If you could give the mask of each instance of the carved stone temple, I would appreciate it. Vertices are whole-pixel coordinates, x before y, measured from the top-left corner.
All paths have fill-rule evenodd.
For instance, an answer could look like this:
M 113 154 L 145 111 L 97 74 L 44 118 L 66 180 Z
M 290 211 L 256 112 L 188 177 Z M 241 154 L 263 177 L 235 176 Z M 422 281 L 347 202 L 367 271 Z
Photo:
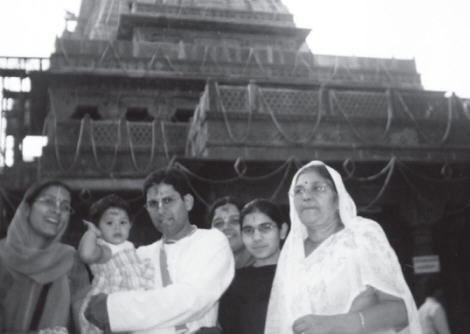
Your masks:
M 84 230 L 81 220 L 92 202 L 106 194 L 114 191 L 130 201 L 134 218 L 133 239 L 138 245 L 150 242 L 158 237 L 143 207 L 144 199 L 140 189 L 145 175 L 156 168 L 175 165 L 187 172 L 197 200 L 191 219 L 201 227 L 206 227 L 207 206 L 218 197 L 230 194 L 247 201 L 257 197 L 272 198 L 288 212 L 287 190 L 293 175 L 300 165 L 314 159 L 324 160 L 341 172 L 361 214 L 380 221 L 399 257 L 406 277 L 419 303 L 423 297 L 423 281 L 436 274 L 421 265 L 428 255 L 438 255 L 441 274 L 444 278 L 449 317 L 455 333 L 464 333 L 470 326 L 470 184 L 470 100 L 452 94 L 424 89 L 414 60 L 353 57 L 315 54 L 315 46 L 305 44 L 310 30 L 295 26 L 293 16 L 280 0 L 82 0 L 75 29 L 63 31 L 50 58 L 22 58 L 0 57 L 2 117 L 0 184 L 0 237 L 4 237 L 9 222 L 25 190 L 34 180 L 53 177 L 63 178 L 74 190 L 74 216 L 65 240 L 75 246 Z M 22 141 L 29 136 L 48 138 L 40 156 L 32 161 L 23 161 Z M 14 79 L 20 85 L 8 85 Z

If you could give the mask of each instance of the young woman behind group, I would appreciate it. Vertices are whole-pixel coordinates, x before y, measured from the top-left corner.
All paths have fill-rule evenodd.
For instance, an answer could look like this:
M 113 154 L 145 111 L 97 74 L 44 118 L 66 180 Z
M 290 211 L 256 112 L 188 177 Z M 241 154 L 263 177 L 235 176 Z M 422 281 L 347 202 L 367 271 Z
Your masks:
M 253 265 L 254 260 L 250 253 L 247 250 L 243 243 L 241 233 L 240 213 L 242 206 L 240 202 L 237 198 L 230 196 L 225 196 L 214 201 L 209 209 L 209 220 L 211 227 L 220 230 L 227 237 L 234 256 L 236 269 Z
M 278 207 L 270 201 L 262 199 L 257 199 L 246 204 L 240 214 L 242 240 L 247 250 L 254 258 L 254 265 L 238 269 L 231 285 L 221 299 L 219 311 L 219 322 L 222 327 L 224 334 L 263 334 L 267 307 L 272 283 L 280 250 L 281 241 L 286 237 L 288 228 Z

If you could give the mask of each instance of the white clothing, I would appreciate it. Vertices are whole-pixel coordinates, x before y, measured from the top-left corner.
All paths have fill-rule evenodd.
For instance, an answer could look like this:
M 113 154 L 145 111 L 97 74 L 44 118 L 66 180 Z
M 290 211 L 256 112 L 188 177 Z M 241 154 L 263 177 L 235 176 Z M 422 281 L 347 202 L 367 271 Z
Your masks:
M 131 242 L 127 240 L 119 244 L 112 244 L 108 242 L 103 239 L 100 238 L 96 240 L 99 245 L 105 246 L 109 248 L 112 256 L 121 251 L 128 250 L 132 250 L 135 248 L 132 242 Z
M 424 303 L 420 307 L 418 311 L 419 315 L 420 323 L 424 334 L 445 334 L 438 331 L 436 327 L 435 322 L 437 321 L 436 316 L 438 312 L 442 312 L 443 315 L 445 315 L 445 312 L 442 306 L 438 301 L 431 297 L 427 297 Z M 446 333 L 450 333 L 447 323 L 439 325 L 445 329 Z M 446 320 L 446 318 L 444 317 L 440 319 Z
M 404 279 L 399 262 L 381 227 L 374 221 L 357 216 L 355 204 L 345 188 L 340 175 L 333 169 L 319 161 L 313 161 L 298 171 L 294 177 L 289 192 L 291 231 L 287 238 L 280 255 L 269 303 L 265 334 L 293 334 L 292 324 L 296 319 L 307 314 L 324 315 L 331 315 L 348 313 L 355 298 L 369 286 L 404 300 L 408 314 L 409 325 L 406 329 L 412 334 L 421 334 L 414 300 Z M 295 209 L 293 191 L 298 177 L 305 168 L 312 165 L 324 165 L 332 176 L 338 195 L 339 215 L 345 227 L 323 241 L 313 252 L 306 257 L 304 249 L 304 241 L 308 236 L 307 230 L 300 220 Z M 391 330 L 386 333 L 395 333 Z
M 82 305 L 79 318 L 81 333 L 92 334 L 102 334 L 103 331 L 89 322 L 85 317 L 84 312 L 89 302 L 91 297 L 100 293 L 109 294 L 119 291 L 142 290 L 146 290 L 153 287 L 153 278 L 155 274 L 155 270 L 149 260 L 145 261 L 139 258 L 133 244 L 127 240 L 117 245 L 112 244 L 100 238 L 96 241 L 98 245 L 107 247 L 111 253 L 111 258 L 107 261 L 103 263 L 96 263 L 90 264 L 90 269 L 93 274 L 93 279 L 91 289 L 88 293 Z
M 107 299 L 107 305 L 111 330 L 115 332 L 126 331 L 134 331 L 135 333 L 172 334 L 176 333 L 175 325 L 185 324 L 191 333 L 202 327 L 212 327 L 216 325 L 219 298 L 228 287 L 234 276 L 234 259 L 227 238 L 219 231 L 214 229 L 210 230 L 198 229 L 195 232 L 171 244 L 165 244 L 164 249 L 166 253 L 169 274 L 173 283 L 163 287 L 160 269 L 160 252 L 162 244 L 161 240 L 147 246 L 142 246 L 136 250 L 141 259 L 149 259 L 155 268 L 154 289 L 145 291 L 135 291 L 119 292 L 109 295 Z

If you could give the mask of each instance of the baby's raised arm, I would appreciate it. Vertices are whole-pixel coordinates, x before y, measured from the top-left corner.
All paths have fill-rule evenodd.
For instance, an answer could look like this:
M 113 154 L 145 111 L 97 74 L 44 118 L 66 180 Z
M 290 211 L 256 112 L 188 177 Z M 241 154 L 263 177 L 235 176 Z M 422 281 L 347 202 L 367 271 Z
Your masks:
M 98 239 L 101 235 L 101 231 L 92 223 L 83 219 L 84 224 L 87 226 L 87 231 L 83 235 L 80 241 L 78 249 L 79 255 L 82 261 L 87 264 L 100 263 L 106 262 L 110 257 L 110 250 L 106 247 L 98 244 Z

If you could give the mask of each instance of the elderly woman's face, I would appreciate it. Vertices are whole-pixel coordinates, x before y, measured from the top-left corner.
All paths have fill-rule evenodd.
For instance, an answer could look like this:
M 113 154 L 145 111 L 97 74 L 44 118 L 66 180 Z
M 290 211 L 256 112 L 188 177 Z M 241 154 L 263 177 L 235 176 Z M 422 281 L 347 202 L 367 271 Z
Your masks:
M 56 185 L 52 185 L 43 189 L 36 198 L 32 204 L 29 216 L 29 221 L 33 230 L 37 235 L 47 239 L 53 238 L 62 230 L 69 219 L 71 207 L 70 208 L 71 198 L 69 191 L 61 186 Z
M 294 189 L 294 205 L 300 220 L 307 228 L 314 228 L 326 224 L 337 224 L 337 220 L 338 204 L 337 195 L 334 189 L 332 182 L 318 174 L 315 170 L 308 170 L 298 176 Z

